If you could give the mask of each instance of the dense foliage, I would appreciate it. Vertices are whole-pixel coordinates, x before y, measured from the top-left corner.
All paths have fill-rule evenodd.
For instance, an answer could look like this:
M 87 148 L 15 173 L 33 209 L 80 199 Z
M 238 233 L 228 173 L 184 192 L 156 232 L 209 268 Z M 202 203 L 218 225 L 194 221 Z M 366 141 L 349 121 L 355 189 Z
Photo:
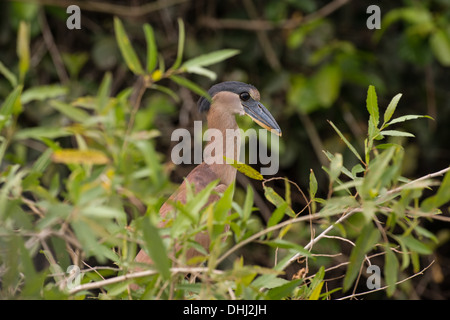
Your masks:
M 18 0 L 0 3 L 5 18 L 0 36 L 0 133 L 0 297 L 4 299 L 255 299 L 420 298 L 447 298 L 450 180 L 447 118 L 450 112 L 450 97 L 446 83 L 450 61 L 450 8 L 446 1 L 404 1 L 401 5 L 381 1 L 381 30 L 367 30 L 367 5 L 348 1 L 181 1 L 149 3 L 135 1 L 136 10 L 123 11 L 128 1 L 104 2 L 80 1 L 82 29 L 68 30 L 66 8 L 44 0 L 42 6 Z M 172 130 L 179 127 L 192 128 L 194 120 L 203 119 L 196 109 L 196 101 L 212 83 L 227 80 L 251 82 L 260 89 L 262 98 L 284 131 L 279 146 L 281 171 L 274 177 L 263 177 L 252 167 L 240 163 L 237 181 L 224 192 L 216 203 L 204 207 L 216 184 L 212 183 L 200 193 L 188 192 L 187 204 L 177 203 L 165 229 L 157 229 L 159 209 L 193 166 L 174 166 L 170 159 Z M 134 258 L 140 247 L 149 253 L 155 264 L 136 273 Z M 208 253 L 195 240 L 195 235 L 206 230 L 212 239 Z M 185 252 L 192 247 L 205 254 L 187 261 Z M 248 117 L 237 120 L 242 128 L 257 127 Z

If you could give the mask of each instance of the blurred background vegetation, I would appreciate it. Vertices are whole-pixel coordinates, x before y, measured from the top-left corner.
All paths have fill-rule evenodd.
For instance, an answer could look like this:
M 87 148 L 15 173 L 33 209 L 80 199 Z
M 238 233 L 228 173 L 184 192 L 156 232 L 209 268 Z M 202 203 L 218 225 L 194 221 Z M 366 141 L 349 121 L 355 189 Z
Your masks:
M 215 82 L 234 80 L 251 83 L 260 89 L 262 100 L 282 128 L 283 136 L 280 140 L 280 170 L 277 176 L 288 177 L 304 190 L 308 189 L 310 169 L 315 172 L 322 197 L 328 190 L 328 177 L 321 168 L 329 163 L 321 150 L 343 153 L 345 161 L 352 161 L 351 153 L 326 120 L 332 120 L 361 151 L 367 130 L 366 94 L 368 85 L 376 86 L 380 108 L 385 108 L 392 97 L 399 93 L 404 94 L 396 110 L 397 116 L 408 114 L 427 114 L 436 120 L 407 122 L 402 126 L 417 137 L 402 141 L 406 154 L 401 175 L 411 178 L 417 178 L 448 166 L 450 162 L 450 125 L 450 0 L 431 0 L 375 1 L 381 10 L 381 30 L 369 30 L 366 25 L 368 1 L 334 0 L 247 0 L 241 1 L 179 0 L 163 1 L 125 0 L 121 1 L 81 0 L 71 1 L 49 0 L 33 1 L 0 1 L 0 61 L 20 78 L 16 79 L 27 88 L 49 86 L 38 95 L 30 94 L 30 100 L 17 120 L 17 126 L 22 129 L 44 127 L 58 128 L 68 124 L 62 106 L 48 104 L 46 97 L 66 96 L 66 101 L 99 95 L 105 80 L 105 74 L 110 74 L 110 95 L 115 96 L 136 83 L 137 77 L 128 70 L 117 45 L 114 33 L 114 15 L 122 19 L 132 44 L 141 60 L 145 60 L 146 46 L 142 25 L 147 22 L 152 26 L 159 53 L 169 67 L 177 57 L 179 17 L 184 21 L 186 38 L 184 57 L 188 59 L 209 52 L 227 48 L 240 50 L 240 54 L 210 67 L 218 75 L 216 80 L 192 73 L 187 77 L 206 91 Z M 180 99 L 153 89 L 145 93 L 137 116 L 134 130 L 145 132 L 152 141 L 163 165 L 164 178 L 154 178 L 152 186 L 141 185 L 135 187 L 148 190 L 143 194 L 156 195 L 152 201 L 161 204 L 170 181 L 178 184 L 193 167 L 186 165 L 175 167 L 170 164 L 171 132 L 178 127 L 193 129 L 193 120 L 203 119 L 196 109 L 197 94 L 164 78 L 160 83 L 173 91 Z M 434 221 L 430 228 L 441 241 L 433 256 L 437 261 L 425 275 L 414 279 L 416 291 L 404 295 L 409 298 L 450 299 L 450 231 L 447 224 Z M 12 163 L 26 165 L 34 162 L 51 142 L 44 140 L 53 138 L 51 132 L 41 135 L 41 142 L 28 138 L 37 132 L 26 132 L 11 145 L 1 169 Z M 244 199 L 247 185 L 252 183 L 255 190 L 255 204 L 260 210 L 261 223 L 267 222 L 274 207 L 264 199 L 262 186 L 239 173 L 235 198 Z M 25 78 L 21 78 L 20 47 L 17 43 L 20 21 L 28 21 L 30 26 L 29 68 Z M 82 9 L 81 30 L 68 30 L 66 7 L 74 3 Z M 267 265 L 265 250 L 256 245 L 249 246 L 246 253 L 255 264 Z M 3 71 L 0 80 L 0 100 L 4 100 L 12 89 L 11 81 Z M 305 206 L 305 200 L 299 194 L 292 197 L 292 207 L 297 212 Z M 42 178 L 45 185 L 57 187 L 54 175 L 47 172 Z M 70 147 L 74 142 L 55 131 L 60 146 Z M 53 171 L 58 171 L 62 182 L 69 172 L 61 166 L 54 165 Z M 283 181 L 273 183 L 272 187 L 284 195 Z M 254 124 L 242 118 L 240 126 L 249 127 Z M 80 105 L 87 107 L 90 101 L 79 101 Z M 144 143 L 137 148 L 149 148 Z

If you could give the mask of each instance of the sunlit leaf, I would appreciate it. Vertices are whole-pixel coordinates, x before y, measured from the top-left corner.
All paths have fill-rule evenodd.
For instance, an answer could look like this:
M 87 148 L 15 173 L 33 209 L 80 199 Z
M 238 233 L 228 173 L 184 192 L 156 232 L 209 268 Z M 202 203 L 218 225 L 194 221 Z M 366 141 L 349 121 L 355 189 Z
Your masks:
M 313 291 L 309 297 L 309 300 L 318 300 L 324 283 L 324 281 L 322 281 L 315 287 Z
M 223 157 L 226 163 L 236 168 L 237 170 L 245 175 L 250 178 L 257 180 L 263 180 L 264 178 L 260 173 L 250 166 L 233 159 L 228 158 L 225 156 Z
M 19 75 L 20 83 L 23 83 L 26 74 L 29 68 L 30 62 L 30 25 L 22 20 L 19 26 L 18 34 L 17 47 L 17 54 L 19 58 Z
M 51 85 L 35 86 L 25 90 L 22 94 L 21 99 L 22 104 L 26 104 L 32 101 L 42 101 L 53 98 L 64 96 L 68 93 L 68 87 L 57 84 L 53 84 Z
M 367 94 L 367 98 L 366 103 L 367 109 L 370 115 L 371 120 L 373 123 L 376 128 L 379 122 L 379 114 L 377 98 L 377 97 L 374 85 L 370 85 Z
M 406 132 L 395 130 L 384 130 L 380 133 L 384 136 L 390 136 L 407 137 L 416 137 L 413 134 Z
M 220 62 L 238 54 L 239 54 L 239 50 L 231 49 L 224 49 L 220 50 L 201 55 L 186 61 L 183 63 L 182 68 L 184 68 L 188 71 L 193 70 L 190 68 L 197 67 L 202 67 L 211 65 Z
M 105 164 L 109 162 L 109 158 L 102 152 L 98 150 L 89 150 L 67 149 L 63 149 L 61 150 L 57 150 L 53 152 L 52 158 L 53 162 L 59 163 L 70 164 Z
M 395 111 L 399 101 L 402 96 L 402 94 L 397 94 L 391 101 L 388 106 L 384 114 L 384 122 L 387 123 L 392 117 Z

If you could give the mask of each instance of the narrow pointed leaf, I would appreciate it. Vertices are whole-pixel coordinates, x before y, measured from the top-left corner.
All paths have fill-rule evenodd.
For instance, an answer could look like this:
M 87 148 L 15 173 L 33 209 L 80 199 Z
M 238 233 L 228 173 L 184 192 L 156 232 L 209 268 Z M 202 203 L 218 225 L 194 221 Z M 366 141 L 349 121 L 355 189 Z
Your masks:
M 408 137 L 416 137 L 413 134 L 406 132 L 395 130 L 383 130 L 382 132 L 381 130 L 381 135 L 386 136 L 391 136 Z
M 183 21 L 181 18 L 178 19 L 179 31 L 178 45 L 177 56 L 175 62 L 171 68 L 171 69 L 175 70 L 176 69 L 180 66 L 182 61 L 184 48 L 185 38 L 185 29 Z
M 236 168 L 237 170 L 245 175 L 250 178 L 257 180 L 263 180 L 264 178 L 260 173 L 250 166 L 233 159 L 228 158 L 225 156 L 223 157 L 226 163 Z
M 157 46 L 156 43 L 154 35 L 153 28 L 148 24 L 144 24 L 144 32 L 147 44 L 147 72 L 150 73 L 154 70 L 157 64 L 158 58 Z
M 397 94 L 391 101 L 388 106 L 384 114 L 384 122 L 387 123 L 392 117 L 396 109 L 397 105 L 399 101 L 402 96 L 402 94 Z
M 426 115 L 405 115 L 407 116 L 402 116 L 394 119 L 391 121 L 387 123 L 387 125 L 391 125 L 397 123 L 403 122 L 405 121 L 412 120 L 420 118 L 427 118 L 433 120 L 435 120 L 431 117 Z
M 161 274 L 164 279 L 170 279 L 170 261 L 167 255 L 167 250 L 159 234 L 159 230 L 153 225 L 147 217 L 143 217 L 139 222 L 141 229 L 143 232 L 143 238 L 150 257 L 153 261 L 156 268 Z
M 364 162 L 354 147 L 350 143 L 336 126 L 332 122 L 328 120 L 328 121 L 330 124 L 347 146 L 359 160 L 363 163 L 365 163 Z
M 182 67 L 187 69 L 189 72 L 189 68 L 196 67 L 202 67 L 211 65 L 220 62 L 238 54 L 240 50 L 230 49 L 224 49 L 205 54 L 196 57 L 186 61 L 183 63 Z
M 203 96 L 209 99 L 211 99 L 211 98 L 207 92 L 191 81 L 185 78 L 179 76 L 173 75 L 172 74 L 169 78 L 178 84 L 182 86 L 187 88 L 197 94 L 201 96 Z
M 395 288 L 398 276 L 399 264 L 398 260 L 396 256 L 389 247 L 386 244 L 385 249 L 385 261 L 384 272 L 386 284 L 388 285 L 387 292 L 388 296 L 393 296 L 391 295 L 395 292 Z
M 367 109 L 370 115 L 374 125 L 377 126 L 379 122 L 379 113 L 376 93 L 374 85 L 370 85 L 368 90 L 366 102 Z
M 118 44 L 123 57 L 129 69 L 134 73 L 139 75 L 144 74 L 144 71 L 139 60 L 137 55 L 132 46 L 121 21 L 119 18 L 115 17 L 114 20 L 114 26 L 116 38 Z
M 357 276 L 361 267 L 361 265 L 367 252 L 371 250 L 378 240 L 380 236 L 380 232 L 371 225 L 373 224 L 367 224 L 363 229 L 360 234 L 356 241 L 355 246 L 352 250 L 350 257 L 350 263 L 347 270 L 344 280 L 344 291 L 346 291 L 350 288 Z
M 89 150 L 67 149 L 63 149 L 61 150 L 57 150 L 53 152 L 52 158 L 53 162 L 59 163 L 70 164 L 105 164 L 109 162 L 109 158 L 102 152 L 98 150 Z
M 435 195 L 431 196 L 423 201 L 421 204 L 421 208 L 425 211 L 429 211 L 433 209 L 438 208 L 447 203 L 450 202 L 450 171 L 445 175 L 439 188 Z

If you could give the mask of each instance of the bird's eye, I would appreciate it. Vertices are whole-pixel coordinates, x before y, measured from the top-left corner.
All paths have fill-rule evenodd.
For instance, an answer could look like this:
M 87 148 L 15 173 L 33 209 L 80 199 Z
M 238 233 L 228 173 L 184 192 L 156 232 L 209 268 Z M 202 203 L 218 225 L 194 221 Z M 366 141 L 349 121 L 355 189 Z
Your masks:
M 247 92 L 243 92 L 240 94 L 240 98 L 242 101 L 246 101 L 250 99 L 250 94 Z

